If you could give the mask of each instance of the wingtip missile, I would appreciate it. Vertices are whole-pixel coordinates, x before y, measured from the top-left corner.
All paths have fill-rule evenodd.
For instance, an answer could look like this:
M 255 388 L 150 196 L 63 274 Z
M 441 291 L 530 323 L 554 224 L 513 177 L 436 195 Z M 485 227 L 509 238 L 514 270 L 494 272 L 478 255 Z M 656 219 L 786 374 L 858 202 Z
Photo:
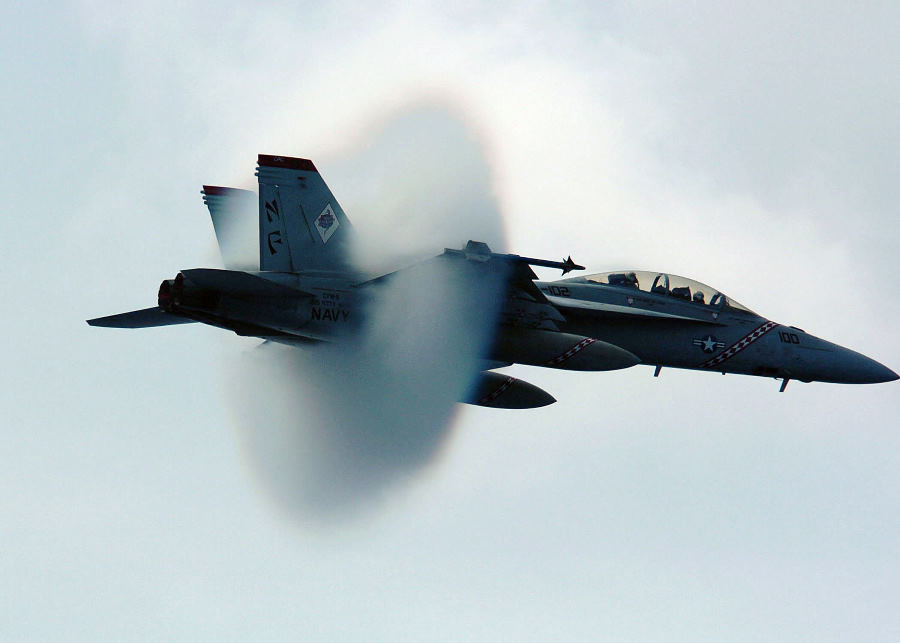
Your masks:
M 487 243 L 469 240 L 464 249 L 460 250 L 445 248 L 444 254 L 451 255 L 460 255 L 471 261 L 485 262 L 491 259 L 495 259 L 515 263 L 523 263 L 529 265 L 560 269 L 563 275 L 574 270 L 582 270 L 586 268 L 574 262 L 570 256 L 563 261 L 556 261 L 546 260 L 514 254 L 493 253 Z
M 585 267 L 575 263 L 569 255 L 559 266 L 562 271 L 563 276 L 564 275 L 574 270 L 584 270 Z

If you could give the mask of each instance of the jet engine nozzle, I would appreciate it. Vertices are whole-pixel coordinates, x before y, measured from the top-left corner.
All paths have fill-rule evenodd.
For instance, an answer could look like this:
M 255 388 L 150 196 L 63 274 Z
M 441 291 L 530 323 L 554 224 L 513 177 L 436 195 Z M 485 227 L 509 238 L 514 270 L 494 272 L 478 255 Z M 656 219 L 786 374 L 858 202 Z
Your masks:
M 168 312 L 172 312 L 174 309 L 174 302 L 173 291 L 175 283 L 175 280 L 164 280 L 159 287 L 158 296 L 158 307 Z
M 158 293 L 158 306 L 168 312 L 177 312 L 183 310 L 206 312 L 210 313 L 215 312 L 221 296 L 219 292 L 207 288 L 201 287 L 186 279 L 183 274 L 179 272 L 174 279 L 162 281 Z

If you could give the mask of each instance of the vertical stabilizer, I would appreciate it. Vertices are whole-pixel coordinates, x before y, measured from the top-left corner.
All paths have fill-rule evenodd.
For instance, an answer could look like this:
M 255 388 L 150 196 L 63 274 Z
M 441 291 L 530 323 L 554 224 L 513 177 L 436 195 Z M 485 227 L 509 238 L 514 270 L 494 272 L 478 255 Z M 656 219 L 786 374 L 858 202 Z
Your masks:
M 225 269 L 233 270 L 249 270 L 254 271 L 259 269 L 255 238 L 257 225 L 254 217 L 256 196 L 253 192 L 241 189 L 215 186 L 203 186 L 202 194 L 204 202 L 208 207 Z
M 260 269 L 267 271 L 345 271 L 350 269 L 350 241 L 352 226 L 311 160 L 279 156 L 259 155 L 257 173 L 259 184 L 259 247 Z

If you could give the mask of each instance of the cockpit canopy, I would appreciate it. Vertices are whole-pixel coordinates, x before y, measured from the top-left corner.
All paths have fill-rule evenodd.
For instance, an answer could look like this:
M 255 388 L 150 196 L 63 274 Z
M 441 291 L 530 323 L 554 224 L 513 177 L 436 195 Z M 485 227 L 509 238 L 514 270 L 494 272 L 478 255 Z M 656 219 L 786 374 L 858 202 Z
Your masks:
M 751 310 L 711 287 L 691 279 L 669 274 L 645 271 L 614 271 L 570 278 L 564 281 L 579 283 L 593 283 L 629 289 L 634 289 L 654 294 L 671 297 L 695 304 L 718 308 L 726 307 L 739 311 L 755 314 Z

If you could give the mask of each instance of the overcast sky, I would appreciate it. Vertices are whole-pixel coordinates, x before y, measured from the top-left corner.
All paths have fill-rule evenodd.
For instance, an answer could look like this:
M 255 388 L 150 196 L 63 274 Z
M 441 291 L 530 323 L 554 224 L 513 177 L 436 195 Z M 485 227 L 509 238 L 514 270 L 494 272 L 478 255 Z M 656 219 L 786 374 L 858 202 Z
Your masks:
M 2 327 L 6 338 L 0 485 L 0 639 L 115 640 L 893 640 L 900 639 L 900 388 L 895 384 L 856 386 L 791 383 L 784 395 L 772 379 L 636 368 L 616 373 L 579 374 L 520 367 L 508 371 L 553 393 L 558 404 L 525 413 L 461 407 L 432 451 L 388 480 L 352 514 L 330 519 L 285 510 L 247 443 L 246 409 L 234 403 L 234 370 L 255 343 L 196 325 L 128 332 L 87 327 L 83 319 L 153 305 L 159 282 L 183 268 L 218 265 L 213 232 L 199 194 L 202 183 L 251 187 L 257 152 L 312 157 L 356 227 L 418 252 L 483 237 L 522 255 L 574 259 L 595 271 L 626 267 L 663 270 L 705 281 L 771 319 L 800 327 L 898 368 L 900 148 L 900 11 L 894 3 L 735 7 L 716 3 L 587 3 L 441 4 L 129 3 L 5 3 L 0 9 L 2 186 Z M 456 198 L 469 205 L 450 225 L 433 205 Z M 409 218 L 443 221 L 419 233 Z M 420 114 L 438 114 L 438 126 L 421 128 Z M 397 151 L 382 168 L 379 141 Z M 447 158 L 451 176 L 434 170 Z

